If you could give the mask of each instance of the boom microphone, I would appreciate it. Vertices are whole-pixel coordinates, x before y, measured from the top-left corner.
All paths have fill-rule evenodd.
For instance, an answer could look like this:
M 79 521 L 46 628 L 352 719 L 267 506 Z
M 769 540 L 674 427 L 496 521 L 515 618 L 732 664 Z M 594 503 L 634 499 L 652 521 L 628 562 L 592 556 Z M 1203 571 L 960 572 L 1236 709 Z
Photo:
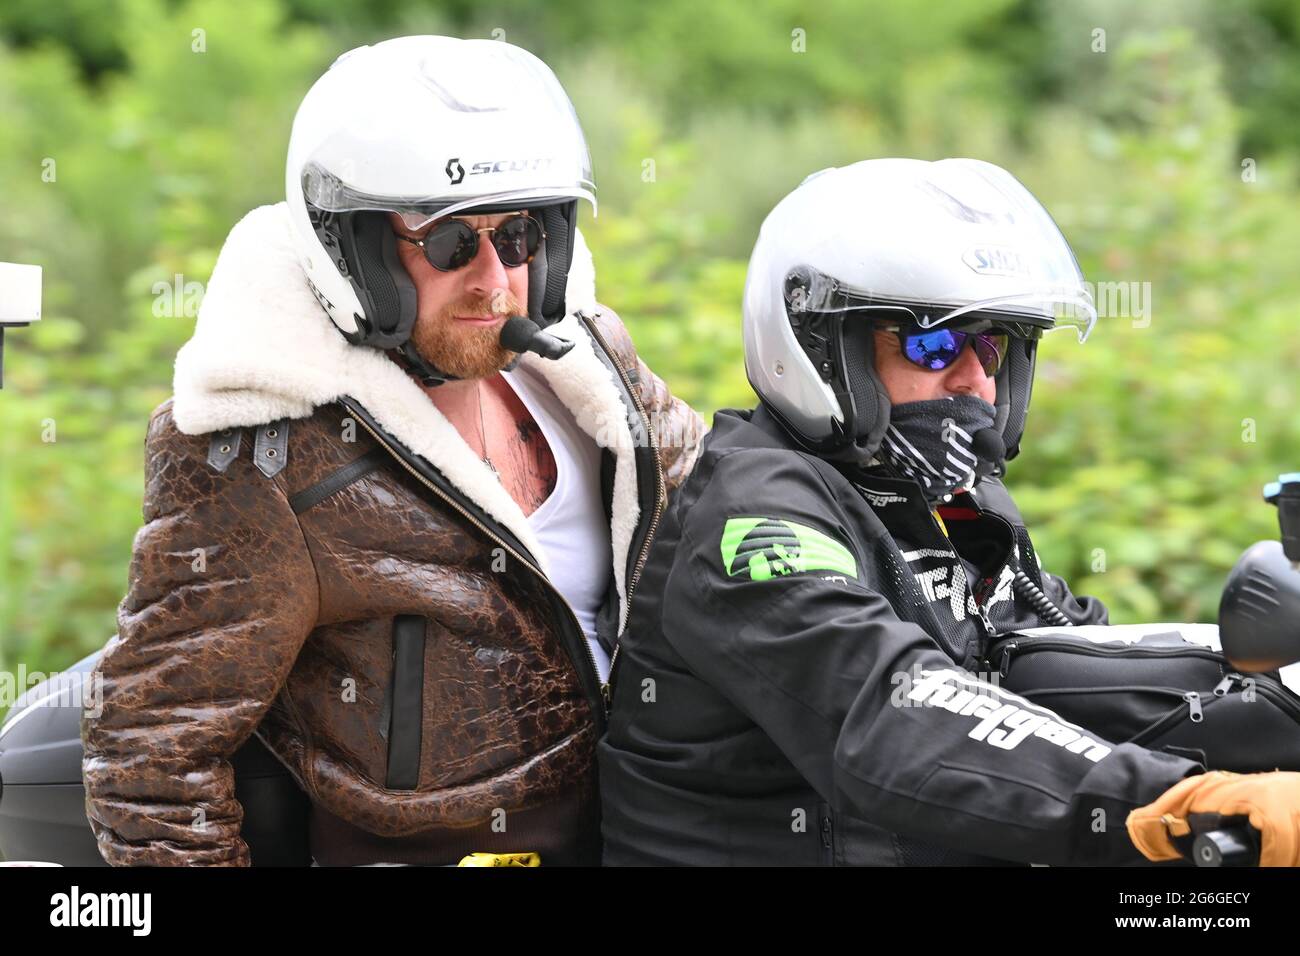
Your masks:
M 1005 446 L 1000 432 L 992 428 L 984 428 L 974 434 L 972 441 L 972 450 L 979 460 L 976 470 L 976 476 L 980 478 L 1001 474 L 1005 455 Z
M 516 315 L 508 318 L 503 324 L 499 337 L 499 342 L 504 348 L 518 353 L 533 352 L 546 359 L 559 359 L 575 346 L 573 342 L 564 340 L 544 331 L 535 322 L 524 316 Z

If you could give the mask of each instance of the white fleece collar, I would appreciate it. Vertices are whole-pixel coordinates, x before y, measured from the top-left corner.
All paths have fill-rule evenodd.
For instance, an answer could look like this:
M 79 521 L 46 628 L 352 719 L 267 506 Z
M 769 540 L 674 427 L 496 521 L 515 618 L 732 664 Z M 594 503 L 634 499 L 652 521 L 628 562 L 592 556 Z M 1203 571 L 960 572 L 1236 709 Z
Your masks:
M 190 435 L 310 416 L 316 407 L 351 395 L 393 436 L 439 471 L 460 492 L 512 532 L 547 569 L 546 558 L 520 507 L 411 377 L 380 351 L 347 343 L 311 293 L 293 247 L 287 203 L 253 209 L 232 230 L 221 251 L 199 312 L 194 337 L 179 350 L 175 363 L 173 416 L 179 430 Z M 594 265 L 581 233 L 575 231 L 575 247 L 565 297 L 571 313 L 548 330 L 576 345 L 559 361 L 525 353 L 519 364 L 537 370 L 587 434 L 616 454 L 611 542 L 616 583 L 626 616 L 626 560 L 640 514 L 631 433 L 620 389 L 572 312 L 595 310 Z

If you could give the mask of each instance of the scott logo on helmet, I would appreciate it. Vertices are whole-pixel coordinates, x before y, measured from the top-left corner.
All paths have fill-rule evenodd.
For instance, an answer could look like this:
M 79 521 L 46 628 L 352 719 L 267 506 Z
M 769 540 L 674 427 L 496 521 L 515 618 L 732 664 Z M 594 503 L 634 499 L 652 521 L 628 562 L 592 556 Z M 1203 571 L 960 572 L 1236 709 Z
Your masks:
M 758 581 L 799 573 L 822 570 L 836 571 L 857 578 L 857 563 L 846 546 L 818 530 L 786 519 L 757 516 L 730 517 L 724 528 L 721 543 L 721 554 L 725 573 L 730 577 L 739 576 Z
M 472 176 L 508 172 L 535 172 L 548 169 L 554 160 L 551 156 L 525 159 L 506 159 L 475 162 L 469 168 L 468 175 Z M 446 171 L 451 185 L 458 185 L 464 180 L 467 174 L 458 157 L 448 160 Z

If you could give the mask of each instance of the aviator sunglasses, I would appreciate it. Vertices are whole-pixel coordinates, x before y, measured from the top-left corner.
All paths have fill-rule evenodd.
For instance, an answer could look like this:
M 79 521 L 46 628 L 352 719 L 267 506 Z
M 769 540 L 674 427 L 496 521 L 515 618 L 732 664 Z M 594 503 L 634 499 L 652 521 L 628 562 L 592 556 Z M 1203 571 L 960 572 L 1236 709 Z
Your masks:
M 427 261 L 437 270 L 447 272 L 462 268 L 473 260 L 479 250 L 479 233 L 491 233 L 493 246 L 503 265 L 509 269 L 531 263 L 546 235 L 538 221 L 522 213 L 505 219 L 499 226 L 475 229 L 462 220 L 448 219 L 436 224 L 421 238 L 412 238 L 398 234 L 397 238 L 422 248 Z
M 979 331 L 966 331 L 944 328 L 925 329 L 915 323 L 901 324 L 877 324 L 878 329 L 894 332 L 899 341 L 903 356 L 911 363 L 923 369 L 935 371 L 948 369 L 960 359 L 963 350 L 969 340 L 986 375 L 991 378 L 996 375 L 1008 354 L 1010 335 L 1005 331 L 994 327 Z

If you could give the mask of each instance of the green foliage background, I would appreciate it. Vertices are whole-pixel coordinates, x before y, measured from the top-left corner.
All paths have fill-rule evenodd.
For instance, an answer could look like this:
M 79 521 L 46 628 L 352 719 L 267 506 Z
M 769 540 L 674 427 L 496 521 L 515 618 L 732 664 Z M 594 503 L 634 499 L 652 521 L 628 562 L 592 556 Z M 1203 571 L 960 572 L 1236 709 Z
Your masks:
M 1300 6 L 1280 0 L 1112 2 L 1108 0 L 958 0 L 922 6 L 908 0 L 584 3 L 357 0 L 9 0 L 0 11 L 0 259 L 45 266 L 45 320 L 7 336 L 6 388 L 0 392 L 0 669 L 57 670 L 101 645 L 112 632 L 140 514 L 143 430 L 150 410 L 169 395 L 173 354 L 192 332 L 193 307 L 160 317 L 155 283 L 206 281 L 226 231 L 251 207 L 280 199 L 289 120 L 307 87 L 342 49 L 406 32 L 499 36 L 542 55 L 569 88 L 590 140 L 601 199 L 600 217 L 582 224 L 596 255 L 599 295 L 623 315 L 651 366 L 703 413 L 754 401 L 743 372 L 738 312 L 746 259 L 764 213 L 810 171 L 874 156 L 977 156 L 1009 167 L 1045 202 L 1072 242 L 1090 280 L 1151 283 L 1150 324 L 1104 318 L 1083 347 L 1064 331 L 1044 342 L 1026 441 L 1008 479 L 1049 568 L 1111 605 L 1113 620 L 1214 620 L 1223 577 L 1245 546 L 1276 533 L 1274 513 L 1258 500 L 1263 481 L 1300 465 L 1296 403 L 1300 123 Z M 204 31 L 205 52 L 192 50 L 196 28 Z

